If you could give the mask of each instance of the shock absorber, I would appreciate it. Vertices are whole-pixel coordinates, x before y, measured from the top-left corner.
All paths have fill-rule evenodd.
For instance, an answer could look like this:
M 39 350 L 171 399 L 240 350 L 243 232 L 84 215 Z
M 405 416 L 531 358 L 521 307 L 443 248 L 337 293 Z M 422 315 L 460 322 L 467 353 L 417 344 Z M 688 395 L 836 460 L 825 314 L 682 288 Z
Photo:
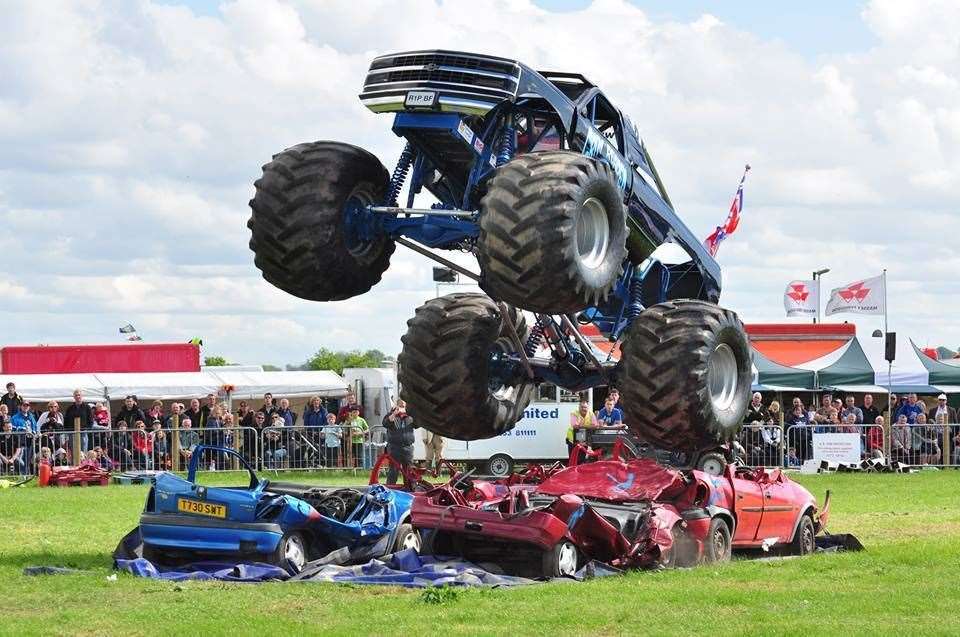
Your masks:
M 511 160 L 515 153 L 515 130 L 512 119 L 507 120 L 503 130 L 498 144 L 496 156 L 496 162 L 497 166 L 501 166 Z
M 628 321 L 631 322 L 641 314 L 644 308 L 642 301 L 642 296 L 643 278 L 642 274 L 638 269 L 631 278 L 629 291 L 630 293 L 630 302 L 626 313 Z
M 544 333 L 544 328 L 539 319 L 534 325 L 528 338 L 524 346 L 524 352 L 528 358 L 532 358 L 536 353 L 543 341 Z
M 398 206 L 398 199 L 403 186 L 412 164 L 414 156 L 413 150 L 408 142 L 402 151 L 395 168 L 388 186 L 386 202 L 386 206 Z

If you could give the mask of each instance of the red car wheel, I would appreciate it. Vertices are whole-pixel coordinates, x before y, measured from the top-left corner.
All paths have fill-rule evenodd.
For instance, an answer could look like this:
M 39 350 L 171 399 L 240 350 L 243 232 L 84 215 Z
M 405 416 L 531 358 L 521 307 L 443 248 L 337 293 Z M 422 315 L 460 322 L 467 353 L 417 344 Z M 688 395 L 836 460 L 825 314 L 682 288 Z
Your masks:
M 704 544 L 703 563 L 712 563 L 728 561 L 731 556 L 731 535 L 730 530 L 726 522 L 720 518 L 714 518 L 711 522 Z

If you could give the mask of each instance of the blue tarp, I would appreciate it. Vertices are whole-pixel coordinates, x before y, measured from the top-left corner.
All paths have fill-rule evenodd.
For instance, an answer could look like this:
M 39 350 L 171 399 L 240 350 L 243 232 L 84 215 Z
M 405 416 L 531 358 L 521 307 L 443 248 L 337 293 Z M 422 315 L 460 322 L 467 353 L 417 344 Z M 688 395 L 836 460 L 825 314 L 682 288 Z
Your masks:
M 407 588 L 425 588 L 434 586 L 489 587 L 515 586 L 536 583 L 538 580 L 492 573 L 477 565 L 463 560 L 419 556 L 412 548 L 378 559 L 373 559 L 364 564 L 351 566 L 311 563 L 298 575 L 291 577 L 281 568 L 261 563 L 241 564 L 218 562 L 200 562 L 178 567 L 157 567 L 145 559 L 116 559 L 116 567 L 137 576 L 175 581 L 192 580 L 215 580 L 239 582 L 287 581 L 308 581 L 397 586 Z M 590 563 L 579 571 L 575 579 L 579 580 L 620 573 L 618 570 L 595 563 Z
M 156 566 L 144 558 L 130 560 L 120 559 L 115 560 L 117 569 L 126 571 L 137 576 L 174 581 L 197 580 L 213 580 L 243 582 L 283 581 L 289 579 L 289 575 L 283 568 L 263 563 L 239 564 L 219 562 L 198 562 L 183 566 L 171 567 Z

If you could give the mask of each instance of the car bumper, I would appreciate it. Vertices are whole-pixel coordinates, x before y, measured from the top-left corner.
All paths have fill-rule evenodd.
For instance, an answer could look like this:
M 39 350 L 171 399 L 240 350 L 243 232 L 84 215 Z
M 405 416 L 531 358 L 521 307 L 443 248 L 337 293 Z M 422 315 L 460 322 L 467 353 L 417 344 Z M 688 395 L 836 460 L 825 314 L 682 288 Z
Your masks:
M 254 553 L 272 553 L 276 548 L 283 534 L 283 530 L 280 525 L 272 523 L 242 523 L 222 520 L 206 519 L 188 515 L 166 514 L 142 514 L 140 524 L 144 544 L 152 547 L 193 552 Z

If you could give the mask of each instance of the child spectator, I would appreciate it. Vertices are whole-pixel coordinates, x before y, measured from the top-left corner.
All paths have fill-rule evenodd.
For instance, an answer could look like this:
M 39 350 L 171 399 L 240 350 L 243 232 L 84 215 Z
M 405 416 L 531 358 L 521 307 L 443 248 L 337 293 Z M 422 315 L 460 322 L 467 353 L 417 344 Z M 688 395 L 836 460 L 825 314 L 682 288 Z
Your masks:
M 787 467 L 792 467 L 796 468 L 801 466 L 801 462 L 798 456 L 794 447 L 789 447 L 787 454 L 786 461 Z
M 337 423 L 337 415 L 331 412 L 327 414 L 326 425 L 322 428 L 322 432 L 324 440 L 325 460 L 325 467 L 330 468 L 338 466 L 338 457 L 343 435 L 341 427 Z
M 363 466 L 363 445 L 365 437 L 369 430 L 368 424 L 360 415 L 360 409 L 358 405 L 354 405 L 351 409 L 347 424 L 350 428 L 351 434 L 351 449 L 353 456 L 354 466 Z
M 134 456 L 134 463 L 137 469 L 151 469 L 153 464 L 153 437 L 146 430 L 146 426 L 143 420 L 138 420 L 131 437 Z
M 170 468 L 171 464 L 169 442 L 165 431 L 162 429 L 160 420 L 154 420 L 152 423 L 152 430 L 150 433 L 153 439 L 153 467 L 158 470 L 165 470 Z

